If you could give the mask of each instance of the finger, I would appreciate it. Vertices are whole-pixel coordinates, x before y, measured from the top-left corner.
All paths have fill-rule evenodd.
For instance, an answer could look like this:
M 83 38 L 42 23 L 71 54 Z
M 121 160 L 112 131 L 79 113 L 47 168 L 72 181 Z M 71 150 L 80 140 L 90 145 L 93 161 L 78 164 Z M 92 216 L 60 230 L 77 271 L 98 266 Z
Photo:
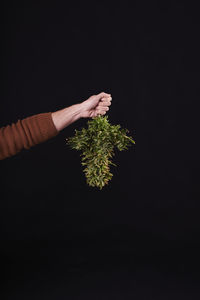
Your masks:
M 111 94 L 105 93 L 103 92 L 95 96 L 99 97 L 97 98 L 100 100 L 103 98 L 107 98 L 111 97 Z
M 97 112 L 99 114 L 105 114 L 109 109 L 109 107 L 105 107 L 101 109 L 97 109 L 96 113 Z
M 104 115 L 106 114 L 106 111 L 104 111 L 96 113 L 97 116 Z
M 107 113 L 105 111 L 101 113 L 101 115 L 105 115 Z
M 112 101 L 112 97 L 111 96 L 105 97 L 105 96 L 101 98 L 100 101 Z
M 97 107 L 97 111 L 108 111 L 109 109 L 109 107 L 107 106 L 99 106 L 101 107 Z
M 104 98 L 100 99 L 99 103 L 109 103 L 107 102 L 111 103 L 112 99 L 112 97 L 102 97 Z
M 103 114 L 97 111 L 94 113 L 95 118 L 97 116 L 99 116 Z
M 98 105 L 103 106 L 108 106 L 106 105 L 110 106 L 111 104 L 111 100 L 105 100 L 103 101 L 99 101 Z
M 108 105 L 105 105 L 101 104 L 100 106 L 100 104 L 96 107 L 98 111 L 99 110 L 108 110 L 110 105 L 106 104 Z

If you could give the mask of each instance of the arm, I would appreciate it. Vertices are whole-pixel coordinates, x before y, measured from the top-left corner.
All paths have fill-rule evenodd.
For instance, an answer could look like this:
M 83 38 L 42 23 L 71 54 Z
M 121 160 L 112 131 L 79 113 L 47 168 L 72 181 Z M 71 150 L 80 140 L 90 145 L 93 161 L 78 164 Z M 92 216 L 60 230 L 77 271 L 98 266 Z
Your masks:
M 18 120 L 17 122 L 7 126 L 0 128 L 0 160 L 1 160 L 14 155 L 21 151 L 23 149 L 28 149 L 33 146 L 37 144 L 41 143 L 57 135 L 58 132 L 52 120 L 51 112 L 47 113 L 44 113 L 31 116 L 22 120 Z
M 41 143 L 55 136 L 63 129 L 80 118 L 94 117 L 100 114 L 105 114 L 108 109 L 108 107 L 111 103 L 111 99 L 110 94 L 100 93 L 100 94 L 91 96 L 90 98 L 82 102 L 52 113 L 44 113 L 35 115 L 22 120 L 18 120 L 18 122 L 4 127 L 0 128 L 0 160 L 1 160 L 14 155 L 21 151 L 23 149 L 28 149 L 33 146 L 37 144 Z
M 111 105 L 111 101 L 112 99 L 111 95 L 103 92 L 99 94 L 91 96 L 91 97 L 81 103 L 77 104 L 71 106 L 58 111 L 52 113 L 52 117 L 54 124 L 58 131 L 60 131 L 72 123 L 76 121 L 81 118 L 85 118 L 94 117 L 98 115 L 104 115 L 109 109 L 108 105 L 109 106 Z

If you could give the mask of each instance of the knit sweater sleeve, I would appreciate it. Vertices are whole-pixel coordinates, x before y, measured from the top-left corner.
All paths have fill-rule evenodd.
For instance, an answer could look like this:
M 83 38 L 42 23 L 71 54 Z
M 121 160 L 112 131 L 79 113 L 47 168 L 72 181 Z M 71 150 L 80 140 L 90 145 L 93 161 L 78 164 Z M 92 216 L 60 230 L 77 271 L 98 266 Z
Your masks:
M 22 120 L 18 120 L 17 122 L 10 125 L 0 128 L 0 160 L 7 158 L 16 154 L 23 149 L 28 149 L 33 146 L 37 144 L 41 143 L 57 135 L 58 132 L 54 124 L 52 119 L 51 112 L 43 113 L 34 115 L 29 117 Z

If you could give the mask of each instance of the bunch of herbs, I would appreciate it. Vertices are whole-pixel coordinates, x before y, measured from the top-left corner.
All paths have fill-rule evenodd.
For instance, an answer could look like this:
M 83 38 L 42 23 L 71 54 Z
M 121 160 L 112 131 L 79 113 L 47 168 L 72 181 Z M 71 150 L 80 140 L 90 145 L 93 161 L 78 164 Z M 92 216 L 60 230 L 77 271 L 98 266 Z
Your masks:
M 117 166 L 111 160 L 114 156 L 114 148 L 116 147 L 119 151 L 126 150 L 132 143 L 135 144 L 135 142 L 132 137 L 127 135 L 129 131 L 123 128 L 119 125 L 112 125 L 109 123 L 108 116 L 98 116 L 88 121 L 88 128 L 83 128 L 80 130 L 75 130 L 75 135 L 66 139 L 68 144 L 70 148 L 83 152 L 80 154 L 81 158 L 81 163 L 84 168 L 83 171 L 85 173 L 86 181 L 88 185 L 93 187 L 97 187 L 101 190 L 112 178 L 113 175 L 110 171 L 110 165 Z

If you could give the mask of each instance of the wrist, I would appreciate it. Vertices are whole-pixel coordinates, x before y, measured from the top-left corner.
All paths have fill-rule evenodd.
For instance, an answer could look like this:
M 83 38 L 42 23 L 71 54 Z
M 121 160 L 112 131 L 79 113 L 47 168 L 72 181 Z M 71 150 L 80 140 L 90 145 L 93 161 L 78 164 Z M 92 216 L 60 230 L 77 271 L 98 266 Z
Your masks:
M 76 121 L 82 117 L 82 105 L 78 103 L 79 104 L 76 104 L 58 111 L 52 113 L 52 119 L 57 130 L 60 131 L 72 123 Z
M 84 118 L 85 108 L 84 101 L 82 102 L 77 104 L 78 106 L 78 107 L 79 115 L 78 113 L 79 118 Z
M 72 110 L 73 119 L 76 121 L 77 120 L 81 118 L 82 116 L 83 108 L 82 103 L 78 103 L 76 104 L 75 104 L 71 106 Z

